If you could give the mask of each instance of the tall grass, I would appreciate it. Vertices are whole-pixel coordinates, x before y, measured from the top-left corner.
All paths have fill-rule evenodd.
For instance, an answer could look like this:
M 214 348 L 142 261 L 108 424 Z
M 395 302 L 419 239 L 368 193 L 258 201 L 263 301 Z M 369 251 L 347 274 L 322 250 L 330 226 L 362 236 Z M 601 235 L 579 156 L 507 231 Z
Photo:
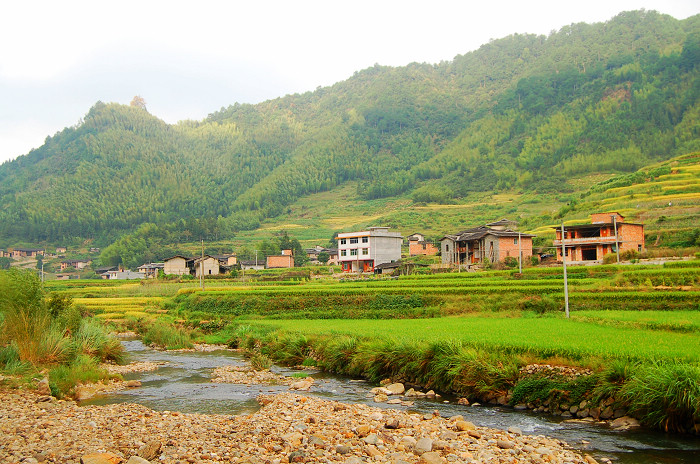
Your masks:
M 192 348 L 193 344 L 189 333 L 183 329 L 171 326 L 165 322 L 157 320 L 150 325 L 143 335 L 142 339 L 145 344 L 154 345 L 167 349 L 175 349 Z
M 39 279 L 34 273 L 18 270 L 14 268 L 0 273 L 0 310 L 3 314 L 2 338 L 5 343 L 13 341 L 17 348 L 20 360 L 37 364 L 56 361 L 56 351 L 45 338 L 48 334 L 55 343 L 55 333 L 49 334 L 52 321 L 51 315 L 44 300 L 44 292 Z
M 691 431 L 695 423 L 700 422 L 700 366 L 677 363 L 654 363 L 646 366 L 640 366 L 630 380 L 621 387 L 620 396 L 628 404 L 631 411 L 641 416 L 644 422 L 650 425 L 668 431 Z

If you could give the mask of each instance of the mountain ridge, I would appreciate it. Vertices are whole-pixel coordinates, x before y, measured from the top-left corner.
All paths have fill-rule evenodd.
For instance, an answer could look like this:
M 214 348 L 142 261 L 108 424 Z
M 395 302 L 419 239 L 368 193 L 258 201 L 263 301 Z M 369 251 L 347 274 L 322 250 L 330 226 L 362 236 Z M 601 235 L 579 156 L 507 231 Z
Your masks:
M 516 34 L 484 44 L 479 49 L 438 64 L 413 63 L 403 67 L 373 66 L 333 85 L 256 104 L 235 104 L 211 114 L 205 119 L 169 125 L 140 108 L 97 102 L 80 123 L 48 138 L 42 147 L 0 166 L 0 246 L 21 242 L 53 242 L 96 238 L 104 246 L 150 222 L 156 224 L 176 241 L 206 237 L 231 237 L 286 213 L 300 198 L 354 184 L 356 202 L 406 197 L 412 204 L 461 202 L 471 195 L 497 191 L 508 191 L 565 196 L 581 191 L 572 181 L 588 174 L 631 172 L 650 164 L 700 149 L 698 126 L 700 87 L 698 80 L 700 14 L 682 21 L 652 11 L 625 12 L 604 23 L 568 25 L 549 35 Z

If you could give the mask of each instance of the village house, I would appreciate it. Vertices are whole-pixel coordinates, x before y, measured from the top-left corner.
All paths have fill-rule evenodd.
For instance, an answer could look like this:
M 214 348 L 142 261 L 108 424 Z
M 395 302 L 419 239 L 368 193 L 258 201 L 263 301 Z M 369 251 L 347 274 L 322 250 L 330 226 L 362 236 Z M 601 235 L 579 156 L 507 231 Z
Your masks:
M 14 248 L 10 250 L 12 259 L 26 258 L 24 257 L 35 258 L 44 254 L 44 249 L 24 248 Z
M 281 255 L 277 255 L 267 256 L 266 263 L 266 268 L 270 269 L 277 268 L 294 268 L 294 260 L 292 250 L 287 249 L 281 251 Z
M 375 267 L 381 264 L 401 260 L 401 246 L 404 238 L 397 232 L 389 232 L 389 227 L 370 227 L 367 231 L 343 233 L 337 235 L 338 245 L 338 260 L 344 272 L 373 272 Z
M 103 279 L 108 279 L 109 277 L 108 272 L 117 270 L 121 269 L 117 266 L 102 266 L 104 267 L 99 267 L 94 269 L 95 273 Z
M 194 259 L 193 263 L 194 269 L 194 273 L 196 277 L 200 277 L 201 275 L 208 276 L 217 275 L 221 274 L 221 268 L 219 260 L 215 257 L 208 255 L 203 255 L 205 256 Z
M 606 254 L 616 252 L 618 245 L 620 253 L 631 250 L 642 253 L 645 249 L 644 224 L 625 222 L 624 217 L 616 212 L 591 214 L 591 223 L 587 224 L 564 226 L 565 232 L 564 242 L 567 261 L 575 262 L 580 261 L 602 261 Z M 556 227 L 556 239 L 552 242 L 557 249 L 557 259 L 561 262 L 562 256 L 561 248 L 562 244 L 561 227 Z
M 112 270 L 103 274 L 102 278 L 110 280 L 120 280 L 143 279 L 147 276 L 142 272 L 136 272 L 129 270 Z
M 230 268 L 238 264 L 237 256 L 234 254 L 229 254 L 225 255 L 214 255 L 214 257 L 218 259 L 220 264 L 220 266 Z
M 62 254 L 67 252 L 67 247 L 63 246 L 58 246 L 55 251 L 57 255 L 58 254 Z
M 177 255 L 164 260 L 164 265 L 163 270 L 165 275 L 190 275 L 192 271 L 192 267 L 194 262 L 194 258 L 189 258 L 181 255 Z
M 12 253 L 0 249 L 0 258 L 6 257 L 4 258 L 10 258 L 12 257 Z
M 439 248 L 433 243 L 425 240 L 425 236 L 419 233 L 415 233 L 408 236 L 409 252 L 409 256 L 416 256 L 420 255 L 431 256 L 438 254 Z
M 70 267 L 74 268 L 78 270 L 82 270 L 92 264 L 92 260 L 78 260 L 69 259 L 61 261 L 60 266 L 60 270 L 62 271 Z
M 265 264 L 261 262 L 259 262 L 255 260 L 241 260 L 239 262 L 242 270 L 261 270 L 265 269 Z
M 156 278 L 159 271 L 164 269 L 164 263 L 147 263 L 149 264 L 144 264 L 137 268 L 138 273 L 143 273 L 146 278 Z
M 311 264 L 322 264 L 319 259 L 319 255 L 324 252 L 328 254 L 329 258 L 325 264 L 332 265 L 337 264 L 337 260 L 338 250 L 335 248 L 328 248 L 322 247 L 318 245 L 312 248 L 304 249 Z
M 440 239 L 442 264 L 449 265 L 466 265 L 501 262 L 510 257 L 518 259 L 521 251 L 523 260 L 529 259 L 532 255 L 532 239 L 534 235 L 520 233 L 507 228 L 511 221 L 503 219 L 496 222 L 462 231 L 455 234 L 447 235 Z

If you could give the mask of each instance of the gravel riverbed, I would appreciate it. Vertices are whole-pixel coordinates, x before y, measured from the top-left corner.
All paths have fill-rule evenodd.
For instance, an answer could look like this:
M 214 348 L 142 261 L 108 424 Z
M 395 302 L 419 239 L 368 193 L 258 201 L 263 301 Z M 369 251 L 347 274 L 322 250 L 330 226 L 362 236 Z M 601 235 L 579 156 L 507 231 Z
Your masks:
M 225 462 L 258 464 L 298 462 L 359 464 L 364 463 L 527 463 L 540 464 L 549 463 L 594 464 L 594 459 L 571 450 L 561 441 L 541 436 L 522 435 L 518 429 L 506 431 L 478 427 L 460 417 L 443 418 L 438 415 L 409 414 L 401 411 L 327 401 L 289 393 L 262 395 L 257 400 L 264 406 L 254 414 L 240 416 L 191 414 L 152 410 L 136 404 L 115 404 L 104 406 L 78 406 L 74 401 L 62 401 L 25 391 L 0 391 L 0 463 L 58 462 L 63 463 L 178 463 Z

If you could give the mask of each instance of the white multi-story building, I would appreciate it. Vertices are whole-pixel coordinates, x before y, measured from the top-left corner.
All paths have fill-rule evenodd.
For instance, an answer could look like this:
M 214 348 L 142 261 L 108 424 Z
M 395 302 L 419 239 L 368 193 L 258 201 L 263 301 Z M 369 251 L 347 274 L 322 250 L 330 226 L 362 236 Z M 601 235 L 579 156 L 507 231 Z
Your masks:
M 380 264 L 393 262 L 401 259 L 401 247 L 403 238 L 399 232 L 389 232 L 389 227 L 370 227 L 368 231 L 344 233 L 338 234 L 338 261 L 344 272 L 373 272 L 375 267 Z

